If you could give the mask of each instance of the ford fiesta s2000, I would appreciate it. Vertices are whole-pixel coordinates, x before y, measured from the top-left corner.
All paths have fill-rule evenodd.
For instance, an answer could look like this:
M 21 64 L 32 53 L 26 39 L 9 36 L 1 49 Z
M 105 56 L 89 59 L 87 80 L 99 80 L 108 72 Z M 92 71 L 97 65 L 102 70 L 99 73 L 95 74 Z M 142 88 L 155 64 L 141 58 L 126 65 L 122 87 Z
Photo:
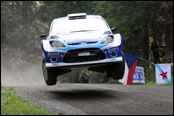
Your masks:
M 104 73 L 106 72 L 106 75 L 115 79 L 122 79 L 124 74 L 125 66 L 125 60 L 124 55 L 122 51 L 122 47 L 123 41 L 121 34 L 113 34 L 114 28 L 110 28 L 104 18 L 98 15 L 88 15 L 85 13 L 76 13 L 74 14 L 68 14 L 68 16 L 54 19 L 51 24 L 48 36 L 44 35 L 41 35 L 41 38 L 46 38 L 41 41 L 42 52 L 43 54 L 42 68 L 45 81 L 47 85 L 55 85 L 57 81 L 57 76 L 70 72 L 71 72 L 71 68 L 79 66 L 89 66 L 88 70 Z

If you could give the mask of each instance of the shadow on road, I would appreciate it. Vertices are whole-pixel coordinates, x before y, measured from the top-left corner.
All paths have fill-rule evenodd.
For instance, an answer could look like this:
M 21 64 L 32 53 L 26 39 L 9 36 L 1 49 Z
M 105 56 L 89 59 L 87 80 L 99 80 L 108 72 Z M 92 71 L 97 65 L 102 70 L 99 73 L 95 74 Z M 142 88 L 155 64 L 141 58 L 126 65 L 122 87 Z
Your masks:
M 120 100 L 121 98 L 120 93 L 116 92 L 114 93 L 118 93 L 118 96 L 114 94 L 113 96 L 112 91 L 108 90 L 102 90 L 90 89 L 86 89 L 84 90 L 70 90 L 72 91 L 68 90 L 48 91 L 49 94 L 52 94 L 52 97 L 54 97 L 54 99 L 58 99 L 61 100 L 59 99 L 68 100 L 92 100 L 99 99 L 97 100 L 102 99 L 112 99 L 112 98 Z

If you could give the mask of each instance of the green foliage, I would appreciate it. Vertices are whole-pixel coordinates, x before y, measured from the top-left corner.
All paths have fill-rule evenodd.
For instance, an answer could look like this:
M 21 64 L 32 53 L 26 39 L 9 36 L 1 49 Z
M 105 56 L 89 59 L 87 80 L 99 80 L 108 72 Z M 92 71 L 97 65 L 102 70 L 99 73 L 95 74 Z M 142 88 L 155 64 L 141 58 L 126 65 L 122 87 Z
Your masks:
M 128 53 L 143 57 L 147 59 L 148 59 L 149 51 L 149 37 L 151 36 L 160 42 L 160 44 L 164 41 L 160 40 L 162 39 L 162 34 L 168 35 L 167 34 L 171 35 L 172 38 L 173 36 L 173 32 L 169 33 L 167 33 L 163 30 L 165 30 L 164 26 L 166 22 L 165 21 L 164 23 L 165 17 L 160 15 L 167 15 L 166 13 L 167 11 L 171 21 L 169 26 L 173 24 L 172 19 L 173 21 L 173 16 L 171 11 L 173 11 L 173 6 L 169 4 L 171 3 L 169 2 L 149 1 L 134 1 L 136 2 L 128 1 L 121 1 L 117 2 L 111 1 L 113 2 L 100 2 L 97 7 L 95 13 L 104 16 L 107 21 L 110 25 L 111 27 L 114 26 L 118 27 L 118 32 L 122 34 L 123 35 L 124 43 L 123 49 Z M 168 8 L 166 8 L 166 12 L 164 14 L 164 8 L 163 10 L 162 4 L 164 4 L 168 6 Z M 165 43 L 168 44 L 167 41 L 169 38 L 165 38 Z M 171 40 L 169 41 L 174 41 L 170 38 Z M 172 47 L 173 48 L 168 48 L 170 49 L 174 48 Z M 169 9 L 170 6 L 170 11 Z
M 16 93 L 14 89 L 12 88 L 7 89 L 1 86 L 1 115 L 56 115 L 56 113 L 52 113 L 48 111 L 48 109 L 42 106 L 37 105 L 37 106 L 32 104 L 27 101 L 23 100 L 19 97 L 14 94 Z
M 157 84 L 153 82 L 149 82 L 144 85 L 151 86 L 173 86 L 173 83 L 167 84 Z
M 143 60 L 139 59 L 138 64 L 136 65 L 143 67 L 144 69 L 145 82 L 147 83 L 150 82 L 155 82 L 155 66 L 154 65 Z

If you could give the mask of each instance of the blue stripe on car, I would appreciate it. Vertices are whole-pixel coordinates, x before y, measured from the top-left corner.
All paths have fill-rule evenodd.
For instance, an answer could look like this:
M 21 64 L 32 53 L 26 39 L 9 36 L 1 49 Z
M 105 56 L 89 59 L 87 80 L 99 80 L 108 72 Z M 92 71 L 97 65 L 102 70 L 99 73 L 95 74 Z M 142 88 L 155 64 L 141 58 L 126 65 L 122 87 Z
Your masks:
M 99 48 L 101 49 L 107 46 L 109 46 L 109 44 L 100 45 L 102 44 L 100 44 L 102 40 L 101 39 L 98 43 L 89 45 L 71 46 L 66 44 L 66 43 L 59 40 L 55 40 L 58 41 L 65 45 L 67 47 L 65 48 L 56 48 L 54 49 L 65 51 L 65 53 L 63 52 L 48 52 L 44 50 L 43 46 L 43 42 L 41 42 L 42 50 L 44 52 L 46 63 L 53 63 L 50 60 L 51 57 L 57 57 L 58 59 L 58 61 L 54 63 L 61 63 L 63 58 L 67 51 L 74 49 L 87 48 Z M 122 56 L 121 49 L 123 42 L 122 36 L 120 34 L 121 38 L 121 44 L 119 46 L 108 48 L 102 50 L 105 54 L 107 57 L 108 58 L 114 58 Z M 111 55 L 112 52 L 116 52 L 117 54 L 117 56 L 113 57 Z

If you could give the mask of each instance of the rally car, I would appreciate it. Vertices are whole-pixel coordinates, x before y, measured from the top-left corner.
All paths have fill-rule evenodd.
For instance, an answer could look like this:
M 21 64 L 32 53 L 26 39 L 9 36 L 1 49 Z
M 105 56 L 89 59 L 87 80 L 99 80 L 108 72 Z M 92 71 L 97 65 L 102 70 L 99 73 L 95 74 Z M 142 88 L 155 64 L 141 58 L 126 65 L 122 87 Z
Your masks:
M 114 79 L 122 79 L 124 74 L 125 64 L 125 60 L 124 55 L 122 49 L 123 39 L 121 34 L 113 34 L 114 28 L 110 28 L 109 26 L 102 16 L 96 15 L 88 15 L 85 13 L 77 13 L 73 14 L 69 14 L 65 17 L 57 18 L 52 21 L 49 32 L 49 36 L 41 35 L 42 40 L 41 45 L 43 56 L 42 66 L 43 74 L 45 81 L 47 85 L 55 85 L 57 80 L 57 76 L 70 72 L 72 67 L 84 66 L 88 66 L 90 71 L 95 71 L 105 73 L 108 77 L 112 77 Z

